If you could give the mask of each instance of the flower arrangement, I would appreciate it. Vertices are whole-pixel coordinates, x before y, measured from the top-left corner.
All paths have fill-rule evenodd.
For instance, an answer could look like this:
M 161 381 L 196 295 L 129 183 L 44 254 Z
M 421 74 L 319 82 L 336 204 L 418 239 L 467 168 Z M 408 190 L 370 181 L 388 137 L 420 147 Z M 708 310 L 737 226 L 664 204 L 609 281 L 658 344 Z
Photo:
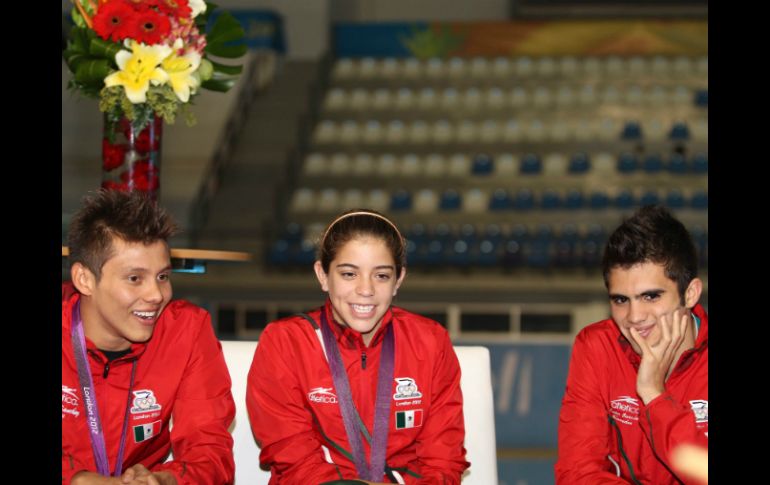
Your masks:
M 199 0 L 73 0 L 72 17 L 74 24 L 63 56 L 73 76 L 69 87 L 99 100 L 99 109 L 105 113 L 106 124 L 116 127 L 121 119 L 127 118 L 135 130 L 140 131 L 158 117 L 172 124 L 179 109 L 184 110 L 189 125 L 195 121 L 188 105 L 201 88 L 224 92 L 232 88 L 243 66 L 222 64 L 211 60 L 210 56 L 233 59 L 243 55 L 248 47 L 236 43 L 244 37 L 243 28 L 227 11 L 218 16 L 208 32 L 204 34 L 209 17 L 216 5 Z

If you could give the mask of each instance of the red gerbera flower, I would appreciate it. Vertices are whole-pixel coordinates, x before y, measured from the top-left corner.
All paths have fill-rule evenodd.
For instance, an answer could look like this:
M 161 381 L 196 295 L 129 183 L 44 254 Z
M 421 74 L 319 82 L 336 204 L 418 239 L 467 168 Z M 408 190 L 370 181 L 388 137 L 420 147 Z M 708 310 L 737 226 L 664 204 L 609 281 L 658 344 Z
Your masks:
M 132 32 L 129 37 L 139 42 L 149 45 L 161 43 L 168 35 L 170 31 L 170 23 L 168 17 L 150 9 L 143 12 L 137 12 Z
M 101 5 L 93 18 L 93 26 L 94 30 L 101 38 L 106 40 L 111 39 L 118 42 L 129 36 L 136 13 L 129 5 L 123 2 L 109 2 Z
M 191 8 L 189 7 L 188 0 L 155 0 L 156 5 L 159 10 L 160 11 L 178 19 L 189 19 L 191 15 Z

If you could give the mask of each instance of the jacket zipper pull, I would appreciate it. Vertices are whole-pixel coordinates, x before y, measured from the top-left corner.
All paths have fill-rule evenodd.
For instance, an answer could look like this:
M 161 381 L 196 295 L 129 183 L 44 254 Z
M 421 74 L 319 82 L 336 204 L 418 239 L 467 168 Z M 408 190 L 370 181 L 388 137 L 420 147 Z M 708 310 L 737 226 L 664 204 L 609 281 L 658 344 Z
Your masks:
M 365 370 L 366 368 L 366 359 L 367 357 L 365 351 L 362 351 L 361 358 L 362 369 Z
M 110 368 L 110 362 L 107 362 L 105 365 L 103 374 L 103 378 L 106 379 L 108 375 Z

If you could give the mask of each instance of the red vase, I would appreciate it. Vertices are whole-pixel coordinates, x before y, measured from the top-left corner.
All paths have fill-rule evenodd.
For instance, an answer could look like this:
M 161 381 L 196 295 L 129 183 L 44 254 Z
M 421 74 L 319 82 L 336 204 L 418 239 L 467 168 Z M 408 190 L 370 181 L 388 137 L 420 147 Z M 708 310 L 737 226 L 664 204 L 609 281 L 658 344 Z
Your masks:
M 160 186 L 159 182 L 162 129 L 162 118 L 154 116 L 148 124 L 141 130 L 136 130 L 128 119 L 122 118 L 116 122 L 109 120 L 105 114 L 104 121 L 104 130 L 102 148 L 102 188 L 113 190 L 146 192 L 153 200 L 158 201 Z

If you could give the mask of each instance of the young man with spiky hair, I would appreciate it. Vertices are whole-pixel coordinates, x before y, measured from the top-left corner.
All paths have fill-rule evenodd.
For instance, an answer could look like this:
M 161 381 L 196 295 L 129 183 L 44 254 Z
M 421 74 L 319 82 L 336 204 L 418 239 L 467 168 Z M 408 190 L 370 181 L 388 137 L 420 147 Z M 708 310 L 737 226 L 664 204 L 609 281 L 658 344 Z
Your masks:
M 559 425 L 559 456 L 555 468 L 557 484 L 641 483 L 661 485 L 691 483 L 671 465 L 671 451 L 679 444 L 688 443 L 708 447 L 708 316 L 699 303 L 703 284 L 697 276 L 697 255 L 691 238 L 684 226 L 663 207 L 648 206 L 641 209 L 614 231 L 607 242 L 602 265 L 610 302 L 611 318 L 588 326 L 579 333 L 574 344 Z
M 167 240 L 177 229 L 166 212 L 139 192 L 102 191 L 88 197 L 70 224 L 69 238 L 71 283 L 63 284 L 62 301 L 62 484 L 222 484 L 232 482 L 234 474 L 233 441 L 228 429 L 235 413 L 230 379 L 219 343 L 214 334 L 208 312 L 183 300 L 172 301 L 171 266 Z M 175 459 L 164 462 L 171 450 Z

